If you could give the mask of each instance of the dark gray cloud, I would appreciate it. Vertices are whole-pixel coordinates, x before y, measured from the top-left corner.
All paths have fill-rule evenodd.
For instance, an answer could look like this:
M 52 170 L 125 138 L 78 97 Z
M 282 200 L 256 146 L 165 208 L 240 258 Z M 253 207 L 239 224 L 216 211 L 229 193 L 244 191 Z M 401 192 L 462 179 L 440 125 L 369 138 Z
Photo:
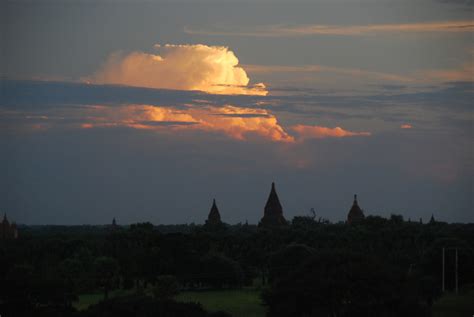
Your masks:
M 93 85 L 81 83 L 9 80 L 1 79 L 2 95 L 0 102 L 0 121 L 4 123 L 22 121 L 32 123 L 33 119 L 42 120 L 48 117 L 49 121 L 64 124 L 85 121 L 80 112 L 71 117 L 71 112 L 61 115 L 61 111 L 87 109 L 96 105 L 103 105 L 112 107 L 131 104 L 140 104 L 171 107 L 184 110 L 190 107 L 199 107 L 232 105 L 238 107 L 267 109 L 277 115 L 281 122 L 291 122 L 286 119 L 292 116 L 320 121 L 321 119 L 332 120 L 338 125 L 340 121 L 355 120 L 380 120 L 385 122 L 402 123 L 408 122 L 432 125 L 442 117 L 445 123 L 454 122 L 471 110 L 474 97 L 473 82 L 453 82 L 431 87 L 426 87 L 419 91 L 412 91 L 401 86 L 389 86 L 389 92 L 367 95 L 344 95 L 324 94 L 317 90 L 287 87 L 276 91 L 287 94 L 264 96 L 226 95 L 215 95 L 194 91 L 165 90 L 111 85 Z M 268 117 L 268 114 L 240 113 L 225 114 L 217 113 L 215 115 L 220 116 L 250 118 Z M 153 123 L 161 125 L 166 123 Z
M 98 105 L 144 104 L 155 105 L 163 105 L 177 107 L 185 107 L 190 104 L 197 105 L 221 105 L 230 104 L 239 106 L 289 110 L 296 105 L 306 104 L 327 105 L 334 107 L 359 107 L 392 105 L 396 103 L 415 103 L 428 106 L 443 107 L 447 109 L 470 109 L 471 101 L 474 96 L 474 84 L 470 82 L 451 82 L 419 92 L 406 92 L 402 90 L 398 93 L 365 95 L 334 95 L 322 94 L 318 90 L 287 87 L 274 90 L 290 92 L 292 94 L 276 96 L 216 95 L 195 91 L 188 91 L 144 88 L 112 85 L 94 85 L 81 83 L 63 82 L 28 81 L 0 79 L 2 90 L 0 104 L 3 108 L 18 110 L 22 109 L 35 110 L 44 107 Z M 390 89 L 394 90 L 400 86 L 390 86 Z
M 344 219 L 354 193 L 359 194 L 362 206 L 368 213 L 387 216 L 391 213 L 400 213 L 407 217 L 428 219 L 432 212 L 437 218 L 449 221 L 472 221 L 472 197 L 473 161 L 470 149 L 472 138 L 472 117 L 462 117 L 466 113 L 471 115 L 472 83 L 452 83 L 420 92 L 405 92 L 364 96 L 311 95 L 253 97 L 209 95 L 198 92 L 158 90 L 116 86 L 105 86 L 70 83 L 3 80 L 0 107 L 0 175 L 0 193 L 3 209 L 17 222 L 30 224 L 47 223 L 107 223 L 115 216 L 122 223 L 149 221 L 156 223 L 203 222 L 208 212 L 212 198 L 217 197 L 224 221 L 231 223 L 244 222 L 256 223 L 261 216 L 270 183 L 275 180 L 287 218 L 307 213 L 313 206 L 319 215 L 336 221 Z M 47 129 L 24 133 L 14 133 L 9 130 L 23 123 L 84 123 L 83 113 L 94 105 L 106 105 L 109 109 L 124 104 L 164 105 L 184 110 L 194 107 L 233 105 L 271 110 L 285 128 L 295 124 L 317 124 L 333 127 L 338 125 L 353 131 L 371 131 L 371 137 L 308 140 L 303 143 L 282 144 L 255 137 L 240 142 L 217 132 L 182 129 L 179 133 L 166 129 L 160 132 L 118 126 L 96 129 Z M 152 126 L 194 125 L 194 122 L 151 122 L 143 120 L 134 123 Z M 403 130 L 399 128 L 401 123 L 410 123 L 414 128 Z

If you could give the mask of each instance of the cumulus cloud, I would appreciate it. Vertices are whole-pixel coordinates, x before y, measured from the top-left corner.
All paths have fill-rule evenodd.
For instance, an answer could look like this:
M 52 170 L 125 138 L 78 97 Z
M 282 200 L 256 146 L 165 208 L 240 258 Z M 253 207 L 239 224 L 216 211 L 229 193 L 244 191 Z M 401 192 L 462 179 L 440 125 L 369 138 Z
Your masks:
M 354 132 L 345 130 L 340 127 L 331 128 L 319 126 L 303 125 L 296 125 L 291 128 L 299 135 L 299 140 L 312 139 L 317 139 L 333 137 L 338 138 L 344 137 L 361 136 L 369 136 L 372 134 L 369 132 Z
M 200 44 L 192 45 L 177 45 L 167 44 L 163 46 L 158 44 L 154 46 L 156 53 L 134 52 L 128 53 L 118 52 L 111 54 L 105 63 L 93 76 L 86 78 L 88 82 L 103 84 L 119 84 L 131 86 L 184 90 L 197 90 L 217 94 L 267 95 L 267 92 L 263 83 L 250 86 L 247 74 L 243 68 L 238 66 L 239 61 L 233 52 L 226 47 L 220 46 L 209 46 Z

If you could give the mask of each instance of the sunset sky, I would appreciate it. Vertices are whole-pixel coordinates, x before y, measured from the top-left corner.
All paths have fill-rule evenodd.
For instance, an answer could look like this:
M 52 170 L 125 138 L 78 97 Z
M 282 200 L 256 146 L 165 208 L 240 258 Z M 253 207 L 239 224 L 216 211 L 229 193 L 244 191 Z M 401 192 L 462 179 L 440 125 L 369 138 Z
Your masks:
M 272 0 L 158 1 L 19 0 L 1 2 L 0 189 L 0 212 L 20 224 L 109 224 L 114 216 L 119 224 L 150 221 L 155 224 L 203 223 L 215 197 L 223 221 L 232 224 L 240 222 L 258 223 L 273 180 L 287 218 L 309 214 L 312 207 L 318 216 L 337 222 L 345 219 L 355 193 L 366 215 L 401 214 L 407 219 L 428 221 L 432 214 L 439 220 L 451 222 L 474 222 L 473 201 L 474 2 L 469 0 L 376 0 L 276 1 Z

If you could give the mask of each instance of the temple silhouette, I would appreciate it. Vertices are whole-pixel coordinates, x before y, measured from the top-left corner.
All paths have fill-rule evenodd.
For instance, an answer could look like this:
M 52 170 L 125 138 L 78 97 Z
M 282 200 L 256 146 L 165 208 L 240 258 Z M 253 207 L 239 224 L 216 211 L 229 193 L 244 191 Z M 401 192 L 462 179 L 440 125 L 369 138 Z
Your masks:
M 213 203 L 211 209 L 209 213 L 208 218 L 206 221 L 206 225 L 210 226 L 214 226 L 221 225 L 222 223 L 221 218 L 215 199 L 213 199 Z
M 275 183 L 273 181 L 270 193 L 264 209 L 264 214 L 263 218 L 259 221 L 259 227 L 268 227 L 283 226 L 287 225 L 287 222 L 283 216 L 283 209 L 278 197 L 275 187 Z
M 5 213 L 3 219 L 3 220 L 0 226 L 0 239 L 17 239 L 18 237 L 18 232 L 17 227 L 15 223 L 10 224 Z
M 283 209 L 276 191 L 274 182 L 272 182 L 270 193 L 264 208 L 264 214 L 259 223 L 258 224 L 259 227 L 276 227 L 289 225 L 283 215 Z M 357 195 L 354 195 L 353 203 L 348 213 L 346 224 L 354 224 L 359 223 L 365 219 L 365 216 L 363 211 L 358 204 Z M 219 210 L 214 198 L 207 220 L 205 222 L 205 226 L 210 227 L 217 227 L 223 224 Z
M 362 209 L 359 207 L 357 199 L 357 195 L 354 195 L 354 199 L 353 204 L 348 214 L 347 219 L 347 223 L 350 224 L 357 223 L 363 220 L 365 217 Z

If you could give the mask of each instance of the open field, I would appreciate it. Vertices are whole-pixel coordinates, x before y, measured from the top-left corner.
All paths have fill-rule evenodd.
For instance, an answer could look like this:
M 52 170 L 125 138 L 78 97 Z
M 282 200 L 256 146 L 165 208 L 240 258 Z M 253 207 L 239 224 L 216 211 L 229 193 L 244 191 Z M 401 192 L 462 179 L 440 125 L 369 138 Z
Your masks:
M 229 313 L 236 317 L 261 317 L 265 316 L 265 307 L 261 305 L 260 292 L 254 289 L 240 289 L 236 290 L 227 290 L 205 291 L 189 291 L 180 293 L 177 297 L 177 301 L 188 302 L 198 302 L 202 304 L 205 309 L 212 312 L 215 311 L 224 311 Z
M 217 311 L 224 311 L 229 313 L 236 317 L 263 317 L 265 314 L 265 308 L 261 305 L 261 301 L 259 295 L 259 291 L 255 289 L 238 289 L 234 290 L 221 290 L 199 291 L 185 291 L 180 293 L 176 298 L 177 301 L 184 302 L 194 302 L 201 303 L 205 309 L 212 312 Z M 74 303 L 74 307 L 79 310 L 85 310 L 90 306 L 99 303 L 103 298 L 103 293 L 84 294 L 79 296 L 77 301 Z M 130 295 L 132 291 L 116 290 L 110 292 L 109 297 L 111 298 L 121 296 Z
M 196 302 L 202 304 L 205 309 L 212 312 L 219 311 L 224 311 L 231 314 L 235 317 L 261 317 L 265 316 L 265 307 L 261 305 L 260 292 L 256 289 L 249 288 L 245 289 L 225 290 L 185 291 L 176 296 L 176 300 L 182 302 Z M 472 316 L 474 312 L 474 291 L 473 290 L 457 295 L 453 293 L 448 293 L 437 301 L 432 307 L 433 317 L 457 317 Z M 103 298 L 103 293 L 92 293 L 79 296 L 78 301 L 74 302 L 74 307 L 79 310 L 86 310 L 89 306 L 100 302 Z M 111 298 L 121 296 L 129 295 L 134 291 L 128 290 L 115 290 L 110 292 L 109 297 Z
M 465 293 L 461 293 L 457 295 L 453 293 L 448 293 L 438 300 L 433 306 L 432 313 L 433 311 L 433 317 L 456 317 L 469 316 L 469 317 L 474 315 L 474 290 L 471 290 Z
M 94 293 L 82 294 L 78 296 L 78 300 L 73 303 L 74 308 L 78 310 L 85 310 L 90 306 L 98 303 L 103 300 L 104 296 L 105 295 L 102 292 L 98 293 Z M 128 295 L 133 294 L 134 290 L 129 290 L 117 289 L 109 292 L 109 298 L 119 297 Z

